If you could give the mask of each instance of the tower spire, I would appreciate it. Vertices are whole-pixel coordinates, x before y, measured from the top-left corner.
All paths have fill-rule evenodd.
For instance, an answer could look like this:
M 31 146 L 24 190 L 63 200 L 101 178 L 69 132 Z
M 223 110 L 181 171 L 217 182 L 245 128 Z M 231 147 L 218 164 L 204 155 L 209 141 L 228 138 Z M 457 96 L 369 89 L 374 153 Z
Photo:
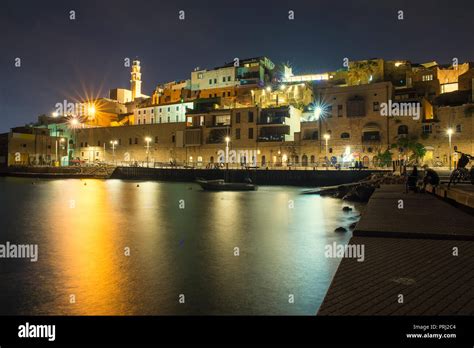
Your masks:
M 135 59 L 132 64 L 131 73 L 131 81 L 130 79 L 131 84 L 132 100 L 134 100 L 141 97 L 141 73 L 140 71 L 141 69 L 139 60 Z

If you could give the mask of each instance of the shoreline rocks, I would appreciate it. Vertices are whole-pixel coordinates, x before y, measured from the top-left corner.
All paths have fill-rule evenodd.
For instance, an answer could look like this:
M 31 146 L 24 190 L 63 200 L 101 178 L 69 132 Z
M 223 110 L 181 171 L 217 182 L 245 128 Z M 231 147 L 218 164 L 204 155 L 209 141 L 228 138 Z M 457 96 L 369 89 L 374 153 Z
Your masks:
M 402 176 L 396 175 L 392 173 L 373 173 L 367 178 L 355 183 L 339 185 L 340 186 L 325 187 L 313 192 L 322 196 L 328 196 L 354 202 L 368 202 L 375 189 L 380 187 L 383 184 L 404 184 L 406 179 Z

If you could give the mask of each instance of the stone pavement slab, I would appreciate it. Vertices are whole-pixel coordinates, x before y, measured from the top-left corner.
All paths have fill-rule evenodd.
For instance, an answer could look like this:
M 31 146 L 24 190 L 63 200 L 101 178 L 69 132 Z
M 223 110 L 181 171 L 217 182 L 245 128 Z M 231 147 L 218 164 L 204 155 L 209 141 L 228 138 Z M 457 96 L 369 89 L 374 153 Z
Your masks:
M 469 241 L 359 237 L 353 237 L 348 245 L 364 245 L 365 260 L 359 263 L 355 258 L 346 258 L 342 260 L 320 309 L 317 315 L 474 315 L 474 242 Z M 458 256 L 453 255 L 454 248 L 458 248 Z M 403 303 L 399 303 L 399 295 L 403 295 Z

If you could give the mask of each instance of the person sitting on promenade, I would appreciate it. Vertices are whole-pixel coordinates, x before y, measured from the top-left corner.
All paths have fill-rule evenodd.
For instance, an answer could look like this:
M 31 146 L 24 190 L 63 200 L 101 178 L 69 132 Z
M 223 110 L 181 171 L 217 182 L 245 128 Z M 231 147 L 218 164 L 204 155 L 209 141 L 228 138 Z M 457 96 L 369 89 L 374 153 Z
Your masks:
M 410 190 L 413 190 L 415 193 L 418 192 L 417 181 L 418 183 L 418 171 L 416 165 L 415 165 L 410 175 L 408 176 L 406 184 L 406 190 L 407 194 Z
M 425 165 L 424 167 L 425 171 L 425 175 L 423 179 L 423 186 L 422 191 L 424 192 L 425 190 L 427 185 L 429 184 L 432 186 L 436 186 L 440 183 L 440 179 L 438 174 L 432 169 Z

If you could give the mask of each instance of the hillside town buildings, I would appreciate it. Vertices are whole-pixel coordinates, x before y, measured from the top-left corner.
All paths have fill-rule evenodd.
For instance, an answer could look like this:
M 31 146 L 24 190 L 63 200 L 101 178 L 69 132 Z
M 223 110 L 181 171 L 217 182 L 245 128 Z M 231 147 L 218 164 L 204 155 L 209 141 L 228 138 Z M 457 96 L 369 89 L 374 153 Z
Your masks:
M 52 115 L 40 116 L 37 123 L 29 127 L 16 128 L 0 136 L 0 165 L 67 165 L 74 160 L 83 163 L 111 162 L 123 165 L 181 165 L 205 167 L 230 159 L 220 155 L 228 150 L 238 154 L 229 161 L 236 165 L 259 167 L 315 167 L 329 162 L 334 165 L 351 166 L 354 161 L 361 161 L 368 167 L 380 165 L 381 154 L 390 149 L 392 160 L 408 160 L 411 154 L 402 144 L 407 141 L 421 143 L 426 151 L 420 162 L 434 167 L 456 163 L 458 151 L 474 154 L 474 107 L 473 98 L 474 66 L 470 62 L 441 65 L 434 62 L 418 64 L 405 60 L 372 59 L 348 62 L 347 67 L 334 71 L 295 75 L 289 66 L 275 65 L 268 57 L 237 59 L 213 69 L 194 68 L 187 80 L 158 84 L 150 97 L 142 93 L 141 63 L 136 59 L 131 66 L 130 88 L 112 88 L 108 97 L 81 102 L 80 108 L 66 103 Z

